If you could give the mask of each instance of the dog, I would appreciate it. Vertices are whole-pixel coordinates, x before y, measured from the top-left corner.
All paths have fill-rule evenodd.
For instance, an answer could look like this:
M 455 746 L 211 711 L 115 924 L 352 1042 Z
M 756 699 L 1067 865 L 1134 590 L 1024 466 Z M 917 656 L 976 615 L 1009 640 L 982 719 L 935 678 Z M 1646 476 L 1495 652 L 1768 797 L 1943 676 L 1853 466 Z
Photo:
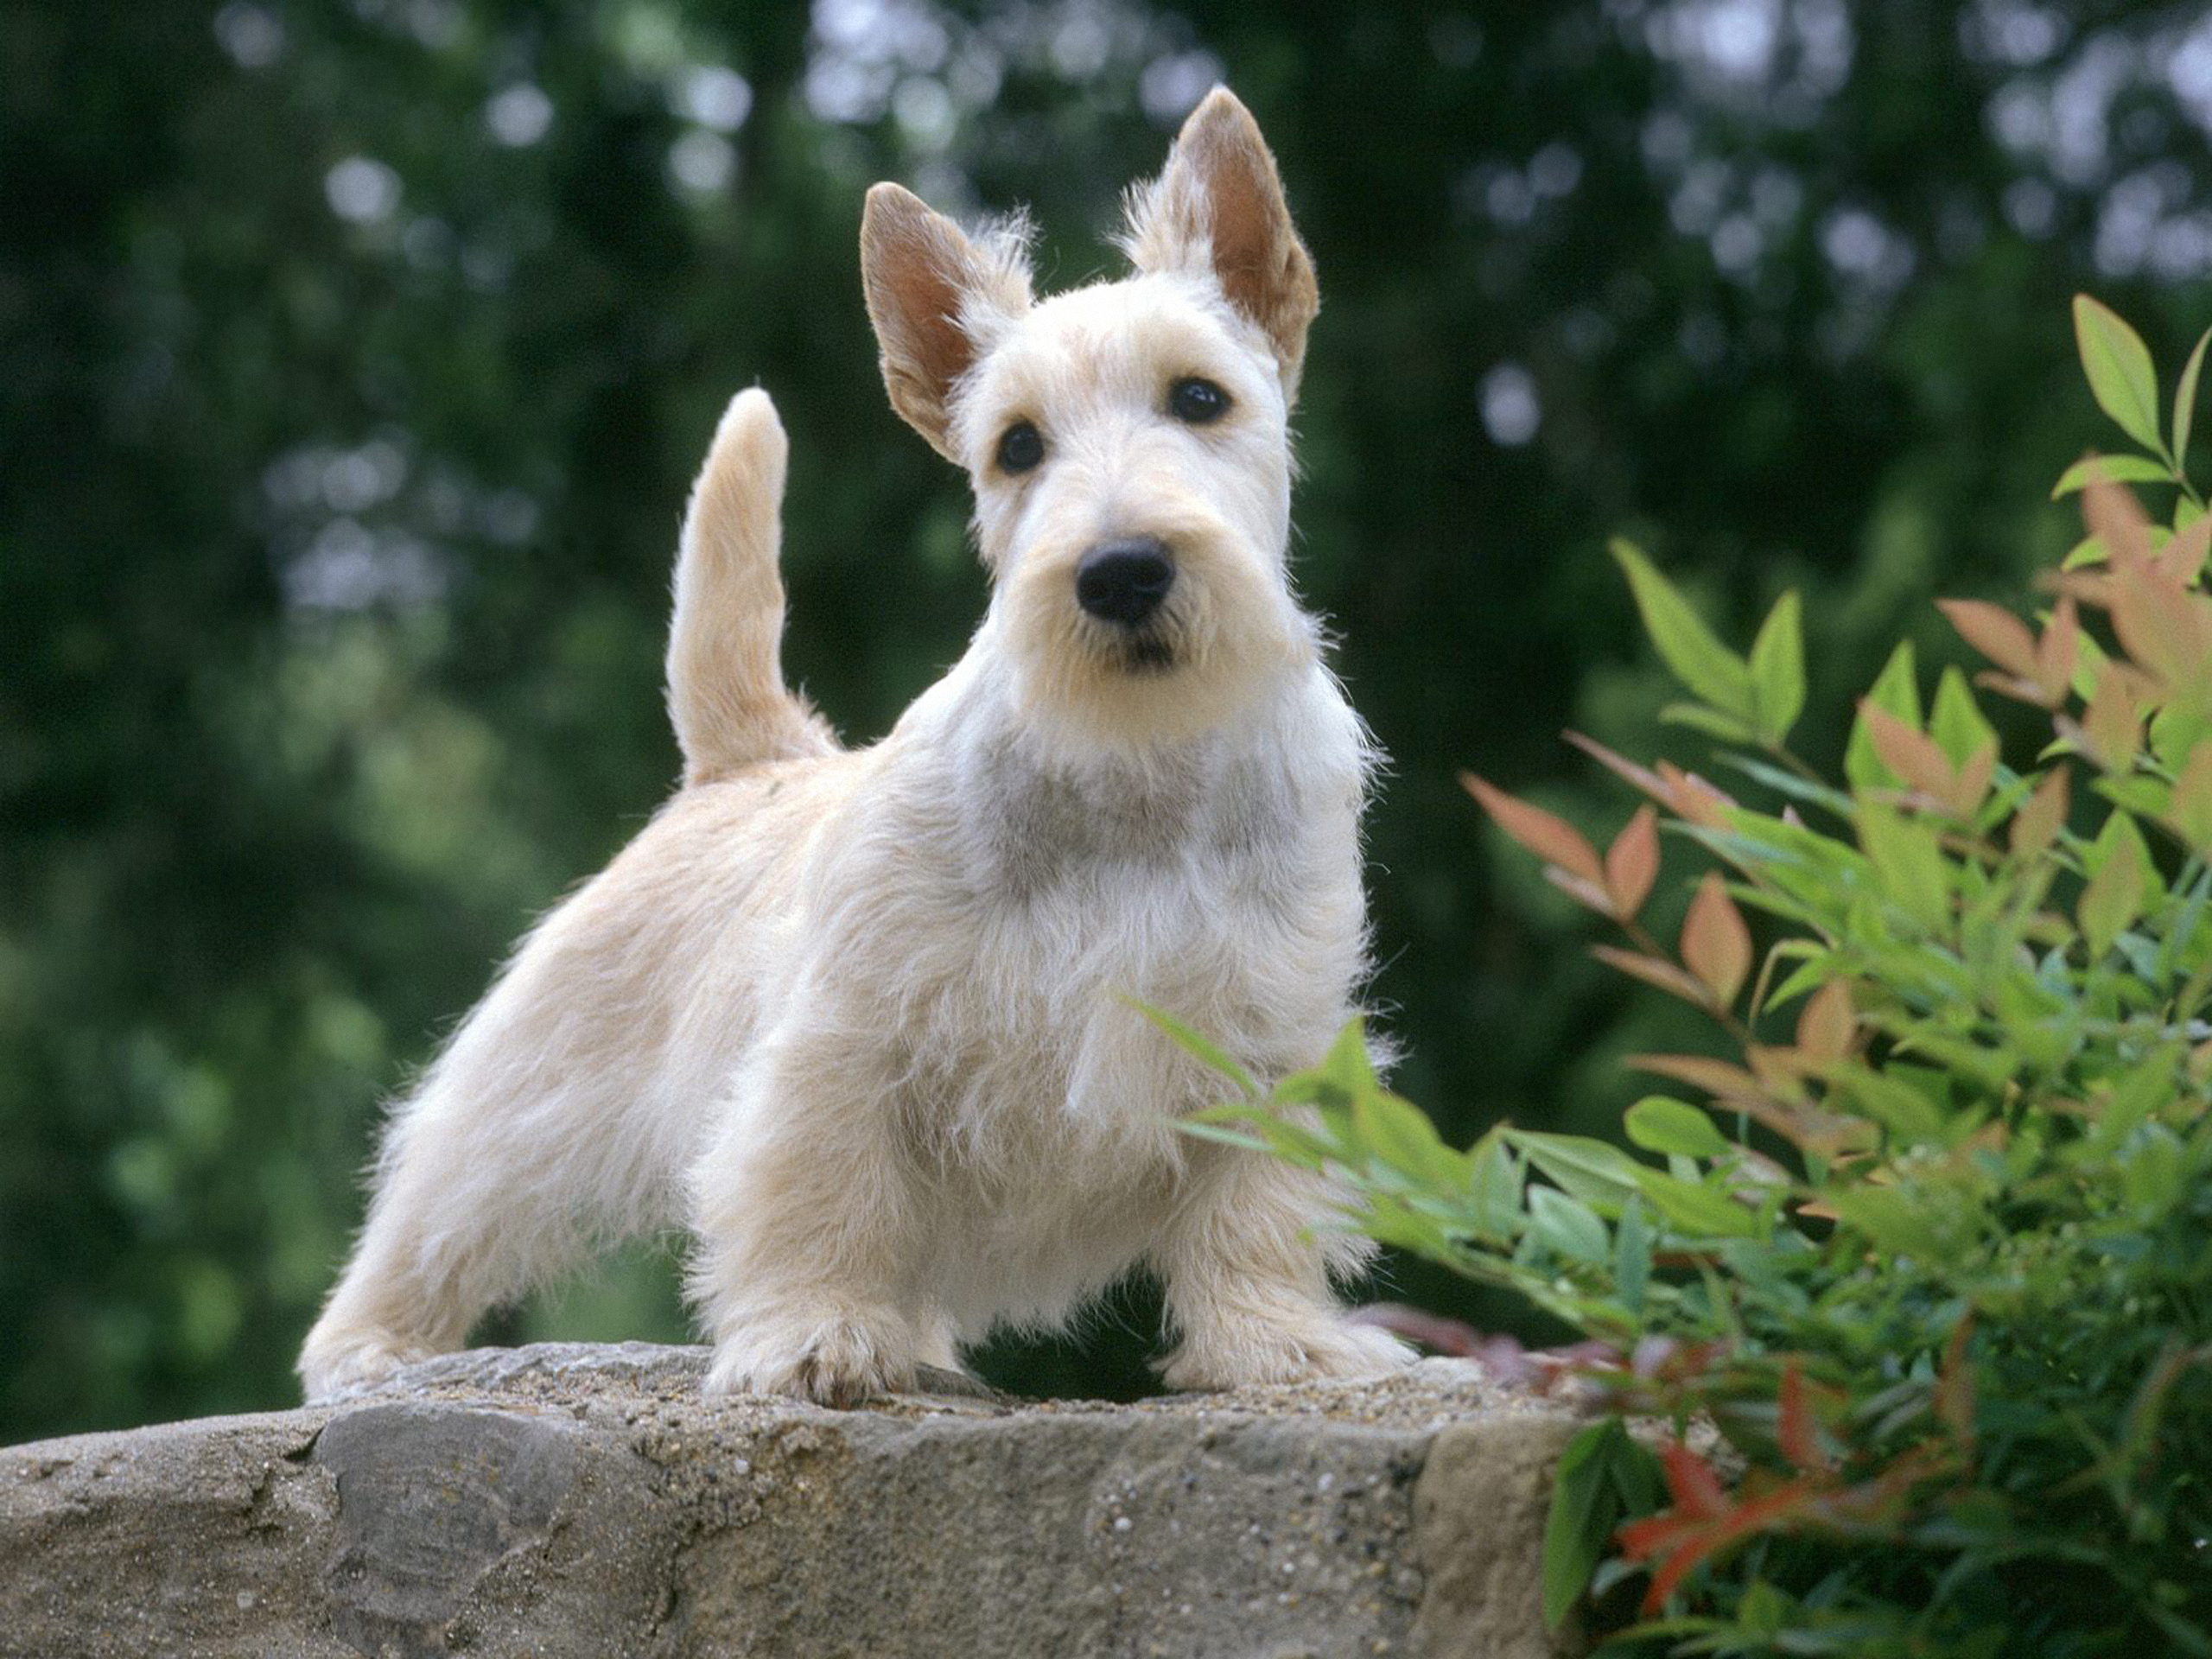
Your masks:
M 1376 1373 L 1410 1357 L 1386 1332 L 1344 1322 L 1331 1290 L 1372 1248 L 1331 1228 L 1332 1192 L 1313 1173 L 1177 1130 L 1223 1089 L 1140 1011 L 1173 1009 L 1266 1080 L 1313 1065 L 1352 1014 L 1369 961 L 1358 828 L 1375 754 L 1286 575 L 1293 464 L 1287 426 L 1319 295 L 1270 152 L 1244 105 L 1217 88 L 1186 121 L 1160 176 L 1128 196 L 1126 278 L 1036 298 L 1020 221 L 969 235 L 893 183 L 868 192 L 860 238 L 865 294 L 893 409 L 974 483 L 976 537 L 994 589 L 967 652 L 874 747 L 849 751 L 781 675 L 779 548 L 787 442 L 765 392 L 740 392 L 721 421 L 687 508 L 676 574 L 666 688 L 684 765 L 680 789 L 609 867 L 541 920 L 388 1124 L 364 1230 L 300 1357 L 307 1395 L 322 1398 L 461 1343 L 479 1315 L 621 1237 L 689 1222 L 689 1294 L 713 1348 L 708 1392 L 784 1395 L 840 1407 L 906 1389 L 995 1327 L 1052 1329 L 1134 1268 L 1158 1274 L 1175 1344 L 1160 1372 L 1171 1389 L 1201 1389 Z

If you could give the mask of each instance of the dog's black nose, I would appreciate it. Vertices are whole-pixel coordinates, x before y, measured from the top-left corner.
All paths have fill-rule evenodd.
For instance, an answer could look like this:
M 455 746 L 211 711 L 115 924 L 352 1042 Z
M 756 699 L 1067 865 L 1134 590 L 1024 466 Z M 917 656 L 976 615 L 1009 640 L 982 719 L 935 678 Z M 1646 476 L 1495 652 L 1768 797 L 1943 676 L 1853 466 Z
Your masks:
M 1174 567 L 1163 543 L 1154 537 L 1139 537 L 1104 543 L 1090 550 L 1079 563 L 1075 576 L 1078 605 L 1089 614 L 1127 627 L 1137 625 L 1158 610 L 1174 582 Z

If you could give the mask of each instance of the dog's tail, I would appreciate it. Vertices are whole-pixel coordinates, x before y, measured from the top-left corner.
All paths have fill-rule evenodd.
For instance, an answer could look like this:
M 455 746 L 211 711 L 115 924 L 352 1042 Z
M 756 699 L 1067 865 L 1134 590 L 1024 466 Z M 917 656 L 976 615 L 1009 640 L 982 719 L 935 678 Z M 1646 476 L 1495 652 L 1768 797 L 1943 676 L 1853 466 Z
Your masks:
M 818 715 L 783 682 L 779 658 L 785 601 L 777 563 L 788 443 L 768 395 L 756 387 L 738 393 L 723 415 L 689 502 L 674 579 L 674 611 L 666 661 L 667 704 L 683 754 L 686 785 L 707 782 L 764 761 L 830 753 L 838 745 Z

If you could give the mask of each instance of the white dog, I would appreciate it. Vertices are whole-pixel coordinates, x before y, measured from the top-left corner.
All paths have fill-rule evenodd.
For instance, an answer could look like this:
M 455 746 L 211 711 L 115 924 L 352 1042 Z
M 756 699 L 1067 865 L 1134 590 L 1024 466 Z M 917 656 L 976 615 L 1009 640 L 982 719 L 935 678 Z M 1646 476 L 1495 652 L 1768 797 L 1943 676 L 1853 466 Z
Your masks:
M 1366 944 L 1357 824 L 1371 752 L 1287 582 L 1290 407 L 1318 293 L 1269 154 L 1243 105 L 1217 89 L 1187 121 L 1161 178 L 1131 196 L 1128 279 L 1034 300 L 1020 233 L 974 238 L 893 184 L 870 192 L 861 236 L 866 293 L 894 408 L 972 480 L 993 601 L 967 653 L 874 747 L 846 751 L 780 676 L 778 549 L 786 442 L 767 397 L 748 390 L 730 404 L 693 493 L 676 576 L 668 700 L 686 763 L 682 789 L 613 864 L 539 925 L 391 1123 L 365 1231 L 299 1362 L 311 1397 L 460 1344 L 478 1315 L 615 1238 L 686 1220 L 696 1238 L 690 1287 L 715 1349 L 708 1387 L 847 1403 L 905 1386 L 999 1324 L 1046 1328 L 1135 1266 L 1160 1274 L 1177 1344 L 1163 1370 L 1172 1387 L 1211 1388 L 1376 1371 L 1407 1357 L 1391 1338 L 1341 1322 L 1327 1276 L 1362 1261 L 1359 1241 L 1325 1232 L 1329 1193 L 1308 1173 L 1176 1132 L 1222 1090 L 1131 1005 L 1173 1009 L 1268 1078 L 1315 1062 L 1354 1009 Z

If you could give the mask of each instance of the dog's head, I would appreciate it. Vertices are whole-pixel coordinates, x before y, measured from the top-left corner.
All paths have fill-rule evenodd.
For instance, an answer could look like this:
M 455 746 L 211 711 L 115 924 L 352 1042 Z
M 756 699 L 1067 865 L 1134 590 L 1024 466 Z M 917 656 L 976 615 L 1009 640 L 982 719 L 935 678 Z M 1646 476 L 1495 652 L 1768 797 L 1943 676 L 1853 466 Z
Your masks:
M 1185 738 L 1232 717 L 1270 682 L 1313 660 L 1316 630 L 1292 598 L 1285 571 L 1291 467 L 1287 421 L 1318 298 L 1312 265 L 1287 214 L 1274 162 L 1249 112 L 1226 89 L 1216 89 L 1186 121 L 1160 177 L 1131 192 L 1124 238 L 1132 275 L 1039 300 L 1033 296 L 1023 231 L 1016 225 L 972 238 L 895 184 L 871 190 L 861 232 L 864 283 L 892 404 L 909 423 L 972 477 L 978 543 L 995 580 L 993 614 L 1025 714 L 1120 747 Z

